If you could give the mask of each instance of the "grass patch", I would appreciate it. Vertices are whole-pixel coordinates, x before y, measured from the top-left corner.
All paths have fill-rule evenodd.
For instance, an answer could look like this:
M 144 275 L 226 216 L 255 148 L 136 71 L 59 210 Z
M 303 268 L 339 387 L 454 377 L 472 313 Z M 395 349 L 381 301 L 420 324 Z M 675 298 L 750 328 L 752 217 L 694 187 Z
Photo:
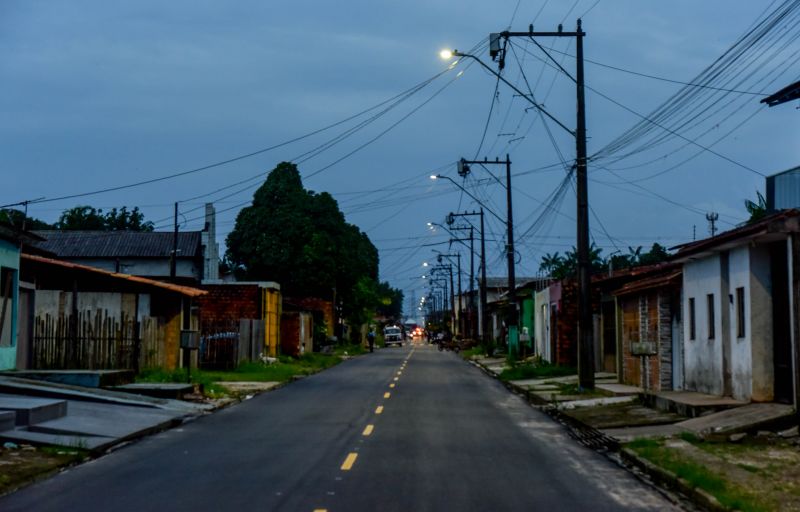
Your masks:
M 540 364 L 522 363 L 506 369 L 501 372 L 500 379 L 504 381 L 517 380 L 521 380 L 537 378 L 559 377 L 577 374 L 577 368 L 569 366 L 559 366 L 548 364 Z
M 191 373 L 192 383 L 202 385 L 205 394 L 213 398 L 227 394 L 225 388 L 217 383 L 222 382 L 248 381 L 253 382 L 286 382 L 297 376 L 306 376 L 328 368 L 342 361 L 341 357 L 335 354 L 331 355 L 315 353 L 308 353 L 296 358 L 281 356 L 276 363 L 267 365 L 260 362 L 251 362 L 243 363 L 233 370 L 201 370 L 193 369 Z M 143 369 L 137 377 L 137 382 L 187 382 L 187 373 L 185 369 L 177 369 L 169 371 L 158 368 Z M 347 346 L 341 348 L 343 354 L 347 349 L 354 350 L 348 354 L 358 351 L 357 345 L 352 347 Z
M 726 507 L 744 512 L 761 512 L 772 509 L 766 507 L 755 495 L 728 482 L 722 477 L 709 471 L 705 466 L 681 457 L 681 454 L 674 450 L 665 447 L 662 441 L 647 439 L 639 439 L 625 445 L 641 457 L 669 471 L 688 482 L 690 486 L 702 489 L 711 494 L 722 504 Z
M 0 448 L 0 494 L 5 494 L 58 471 L 59 469 L 82 462 L 88 458 L 88 452 L 80 449 L 56 446 L 50 446 L 34 449 L 8 449 Z
M 468 360 L 473 358 L 475 356 L 481 356 L 485 354 L 485 348 L 478 345 L 471 348 L 461 351 L 460 354 L 462 357 Z

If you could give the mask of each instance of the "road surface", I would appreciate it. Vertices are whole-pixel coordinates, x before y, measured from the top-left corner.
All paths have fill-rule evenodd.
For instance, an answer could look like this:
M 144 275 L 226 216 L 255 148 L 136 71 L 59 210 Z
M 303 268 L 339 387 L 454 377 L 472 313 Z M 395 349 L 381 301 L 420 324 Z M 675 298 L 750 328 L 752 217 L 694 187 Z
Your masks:
M 331 369 L 144 440 L 0 499 L 1 511 L 91 511 L 140 512 L 152 510 L 188 511 L 415 511 L 563 511 L 670 510 L 673 506 L 658 493 L 598 454 L 575 443 L 560 426 L 454 354 L 423 345 L 380 350 L 345 362 Z

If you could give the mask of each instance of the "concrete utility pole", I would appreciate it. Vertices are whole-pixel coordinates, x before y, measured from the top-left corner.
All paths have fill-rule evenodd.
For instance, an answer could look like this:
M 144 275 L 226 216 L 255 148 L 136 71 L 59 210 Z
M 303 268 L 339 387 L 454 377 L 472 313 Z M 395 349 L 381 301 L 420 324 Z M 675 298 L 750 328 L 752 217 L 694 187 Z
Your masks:
M 511 162 L 508 154 L 503 162 L 498 157 L 495 161 L 483 160 L 467 160 L 462 157 L 459 161 L 459 174 L 464 176 L 470 172 L 470 165 L 478 164 L 482 166 L 491 165 L 505 165 L 506 173 L 506 180 L 505 184 L 494 178 L 506 188 L 507 202 L 507 213 L 505 221 L 507 229 L 507 238 L 506 251 L 508 282 L 508 308 L 506 318 L 506 324 L 508 328 L 508 338 L 509 352 L 515 357 L 519 349 L 518 314 L 516 304 L 515 275 L 515 254 L 513 230 L 513 216 L 511 170 Z
M 457 226 L 450 228 L 454 231 L 469 231 L 469 237 L 465 239 L 457 238 L 451 239 L 451 243 L 455 241 L 464 243 L 463 242 L 469 239 L 470 259 L 469 294 L 469 301 L 467 305 L 467 321 L 465 324 L 468 328 L 465 330 L 469 338 L 474 339 L 473 318 L 476 310 L 475 305 L 474 282 L 475 278 L 474 269 L 474 228 L 471 224 L 467 227 Z M 448 216 L 448 220 L 452 220 Z
M 478 327 L 480 334 L 482 343 L 486 343 L 488 340 L 486 329 L 486 312 L 487 300 L 486 277 L 486 262 L 485 239 L 484 214 L 483 207 L 478 211 L 454 213 L 450 212 L 447 217 L 448 224 L 452 224 L 455 217 L 459 217 L 480 216 L 481 253 L 480 257 L 481 261 L 480 303 L 480 307 L 478 317 Z
M 442 258 L 447 258 L 451 263 L 454 256 L 457 260 L 457 292 L 458 296 L 457 309 L 455 309 L 455 302 L 453 303 L 454 311 L 457 311 L 457 317 L 458 323 L 456 324 L 458 328 L 457 333 L 463 335 L 462 309 L 461 264 L 461 253 L 451 254 L 438 253 L 437 260 L 441 263 Z M 452 277 L 452 265 L 448 265 L 451 277 L 451 292 L 453 288 Z

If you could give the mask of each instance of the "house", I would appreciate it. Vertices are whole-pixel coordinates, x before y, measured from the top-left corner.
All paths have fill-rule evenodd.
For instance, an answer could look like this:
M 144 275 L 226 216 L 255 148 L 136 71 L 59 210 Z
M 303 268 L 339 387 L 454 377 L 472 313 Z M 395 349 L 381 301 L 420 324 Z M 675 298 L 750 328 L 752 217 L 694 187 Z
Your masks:
M 752 401 L 773 401 L 797 404 L 797 372 L 798 340 L 800 336 L 797 296 L 800 292 L 800 210 L 786 210 L 710 238 L 681 246 L 674 259 L 683 265 L 682 287 L 684 389 Z
M 205 228 L 201 231 L 179 231 L 176 238 L 173 232 L 90 231 L 64 231 L 46 230 L 34 232 L 45 240 L 36 243 L 38 248 L 49 252 L 62 260 L 103 269 L 110 272 L 141 276 L 161 280 L 171 279 L 171 255 L 177 245 L 174 282 L 195 285 L 205 282 L 216 282 L 219 278 L 219 252 L 215 228 L 215 212 L 212 204 L 205 204 Z
M 21 232 L 9 224 L 1 223 L 0 228 L 0 370 L 14 369 L 17 365 L 17 354 L 20 340 L 26 341 L 29 335 L 27 321 L 25 323 L 27 307 L 31 300 L 30 290 L 24 285 L 21 289 L 19 276 L 20 264 L 20 256 L 23 243 L 33 243 L 42 240 L 31 233 Z
M 208 368 L 233 368 L 243 361 L 258 359 L 260 355 L 277 356 L 280 339 L 280 321 L 282 306 L 282 301 L 279 283 L 266 282 L 241 282 L 205 284 L 201 288 L 208 293 L 197 300 L 200 308 L 200 366 Z
M 138 369 L 144 367 L 160 367 L 170 370 L 179 367 L 188 352 L 181 348 L 181 341 L 198 328 L 198 313 L 195 300 L 207 293 L 203 290 L 105 270 L 94 267 L 23 253 L 20 258 L 20 286 L 30 291 L 30 299 L 21 305 L 19 333 L 27 339 L 20 340 L 16 368 L 21 369 Z
M 640 387 L 647 392 L 656 392 L 681 389 L 683 361 L 682 355 L 681 284 L 682 270 L 679 264 L 663 264 L 644 268 L 637 278 L 627 283 L 613 293 L 617 306 L 616 320 L 618 327 L 620 362 L 618 376 L 620 383 Z

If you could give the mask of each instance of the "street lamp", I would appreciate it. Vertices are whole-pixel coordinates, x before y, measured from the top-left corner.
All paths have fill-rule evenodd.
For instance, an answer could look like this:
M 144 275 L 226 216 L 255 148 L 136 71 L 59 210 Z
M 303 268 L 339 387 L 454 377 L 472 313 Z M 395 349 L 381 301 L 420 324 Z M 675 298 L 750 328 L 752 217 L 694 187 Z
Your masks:
M 558 32 L 534 32 L 531 24 L 527 32 L 504 32 L 490 35 L 490 54 L 494 57 L 498 55 L 500 38 L 521 37 L 531 40 L 544 51 L 551 60 L 555 60 L 535 41 L 534 37 L 576 37 L 576 73 L 574 78 L 568 74 L 576 84 L 576 130 L 570 129 L 554 117 L 535 101 L 532 94 L 525 93 L 474 55 L 462 53 L 456 50 L 439 52 L 441 57 L 448 60 L 454 57 L 470 57 L 535 107 L 541 114 L 546 116 L 574 138 L 576 145 L 576 160 L 575 164 L 577 207 L 577 229 L 576 244 L 578 275 L 578 363 L 579 387 L 594 389 L 594 349 L 593 345 L 591 301 L 591 271 L 589 232 L 588 178 L 586 140 L 585 90 L 583 46 L 583 39 L 586 34 L 582 29 L 582 20 L 578 19 L 576 32 L 564 32 L 559 24 Z M 499 64 L 502 71 L 505 58 L 501 55 Z M 558 64 L 562 71 L 567 72 Z

